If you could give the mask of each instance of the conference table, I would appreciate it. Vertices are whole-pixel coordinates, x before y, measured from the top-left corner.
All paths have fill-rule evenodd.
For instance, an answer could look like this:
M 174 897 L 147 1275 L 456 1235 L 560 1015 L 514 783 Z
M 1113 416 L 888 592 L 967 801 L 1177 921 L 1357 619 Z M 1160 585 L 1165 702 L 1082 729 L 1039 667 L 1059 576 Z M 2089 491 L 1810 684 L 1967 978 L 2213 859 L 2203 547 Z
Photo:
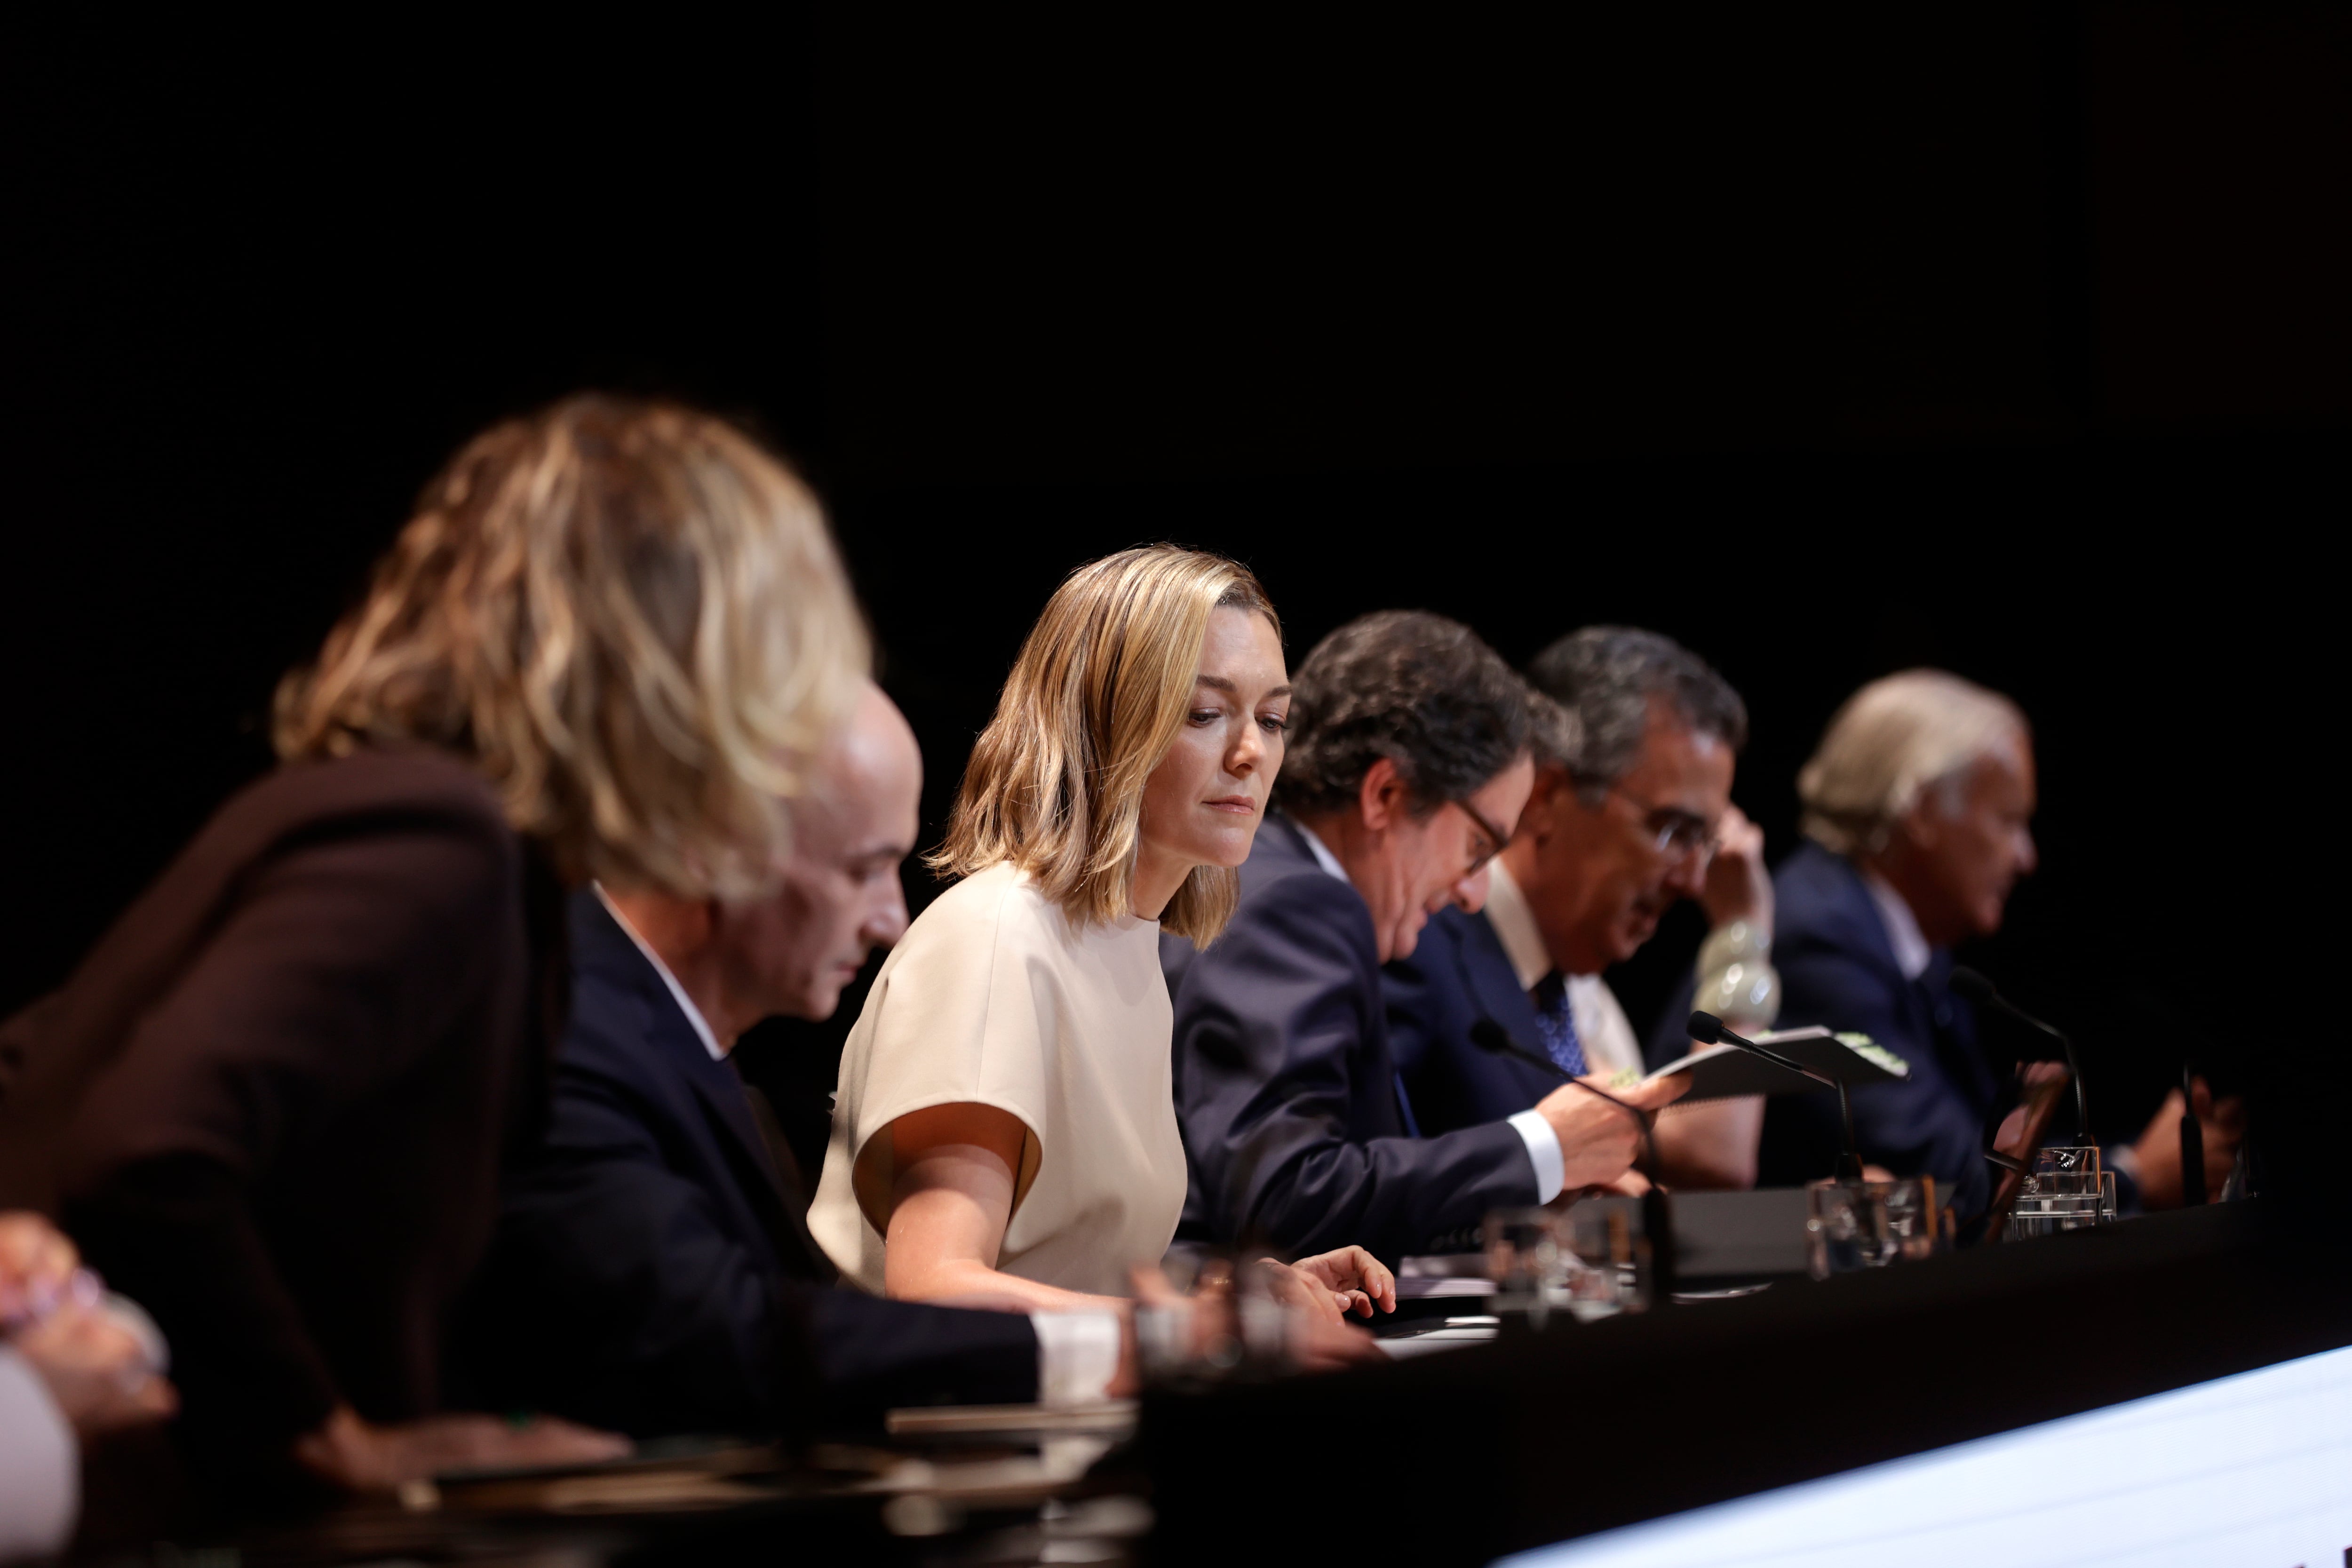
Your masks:
M 1717 1215 L 1685 1251 L 1759 1289 L 1708 1291 L 1591 1321 L 1502 1314 L 1493 1338 L 1345 1373 L 1162 1391 L 1091 1410 L 905 1411 L 882 1433 L 786 1458 L 772 1447 L 686 1442 L 584 1472 L 446 1478 L 394 1498 L 183 1543 L 178 1552 L 234 1550 L 216 1568 L 356 1562 L 633 1563 L 1389 1562 L 1471 1563 L 2352 1344 L 2352 1313 L 2336 1258 L 2312 1256 L 2254 1201 L 2156 1215 L 1818 1280 L 1792 1271 L 1779 1242 L 1743 1257 Z M 1460 1307 L 1441 1303 L 1385 1330 L 1408 1341 Z M 1789 1198 L 1757 1195 L 1750 1215 L 1788 1214 Z

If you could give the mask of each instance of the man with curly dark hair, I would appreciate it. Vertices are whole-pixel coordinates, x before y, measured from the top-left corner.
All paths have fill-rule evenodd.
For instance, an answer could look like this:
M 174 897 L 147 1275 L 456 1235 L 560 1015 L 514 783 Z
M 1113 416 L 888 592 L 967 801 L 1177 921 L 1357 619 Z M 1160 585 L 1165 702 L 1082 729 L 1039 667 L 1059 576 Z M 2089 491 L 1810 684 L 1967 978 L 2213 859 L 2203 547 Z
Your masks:
M 1287 752 L 1270 813 L 1242 874 L 1241 903 L 1224 932 L 1205 950 L 1162 939 L 1175 1013 L 1174 1081 L 1192 1182 L 1181 1237 L 1312 1251 L 1353 1242 L 1386 1258 L 1464 1247 L 1488 1209 L 1546 1202 L 1566 1188 L 1611 1183 L 1629 1170 L 1637 1135 L 1631 1120 L 1601 1100 L 1565 1085 L 1512 1118 L 1423 1138 L 1387 1038 L 1380 965 L 1411 954 L 1430 915 L 1450 904 L 1475 911 L 1486 900 L 1487 862 L 1508 842 L 1532 786 L 1538 738 L 1561 718 L 1465 626 L 1423 612 L 1385 612 L 1360 618 L 1325 637 L 1295 674 Z M 1674 1097 L 1680 1086 L 1661 1084 L 1631 1101 L 1645 1110 Z

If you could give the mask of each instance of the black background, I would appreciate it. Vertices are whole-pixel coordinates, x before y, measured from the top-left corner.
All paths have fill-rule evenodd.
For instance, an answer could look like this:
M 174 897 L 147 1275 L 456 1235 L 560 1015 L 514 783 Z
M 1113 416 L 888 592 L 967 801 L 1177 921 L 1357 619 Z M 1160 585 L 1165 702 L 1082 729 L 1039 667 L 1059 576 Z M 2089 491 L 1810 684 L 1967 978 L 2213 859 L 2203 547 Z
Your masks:
M 2295 951 L 2330 908 L 2296 864 L 2331 835 L 2321 674 L 2290 644 L 2347 511 L 2352 47 L 2343 9 L 2108 4 L 1940 10 L 1689 11 L 1538 30 L 1497 23 L 1186 17 L 1149 25 L 886 17 L 566 38 L 85 30 L 14 37 L 7 60 L 6 507 L 0 541 L 0 665 L 9 686 L 0 1009 L 47 989 L 227 792 L 268 764 L 263 718 L 275 678 L 314 647 L 441 458 L 486 421 L 587 384 L 677 394 L 744 418 L 796 458 L 827 499 L 926 760 L 929 836 L 1026 625 L 1070 565 L 1132 542 L 1172 538 L 1251 561 L 1284 614 L 1293 658 L 1358 612 L 1419 605 L 1466 618 L 1515 661 L 1587 622 L 1654 626 L 1714 659 L 1749 700 L 1756 732 L 1735 794 L 1782 853 L 1794 842 L 1793 775 L 1839 699 L 1876 674 L 1932 662 L 2012 693 L 2038 730 L 2044 866 L 1973 961 L 2082 1037 L 2107 1136 L 2136 1132 L 2186 1052 L 2228 1080 L 2259 1079 L 2315 980 Z M 844 1020 L 762 1029 L 743 1053 L 811 1137 Z M 1659 1005 L 1699 932 L 1687 910 L 1617 980 L 1639 1025 Z

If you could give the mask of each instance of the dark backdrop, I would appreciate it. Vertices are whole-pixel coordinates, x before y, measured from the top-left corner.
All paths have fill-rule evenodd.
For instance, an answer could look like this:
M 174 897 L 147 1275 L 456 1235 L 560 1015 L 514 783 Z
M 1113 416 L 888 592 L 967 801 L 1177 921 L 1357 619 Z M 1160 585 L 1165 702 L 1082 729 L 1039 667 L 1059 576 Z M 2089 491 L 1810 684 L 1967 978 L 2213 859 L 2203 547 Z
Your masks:
M 1750 701 L 1756 733 L 1736 795 L 1782 853 L 1793 843 L 1793 774 L 1838 700 L 1876 674 L 1934 662 L 2014 694 L 2038 727 L 2044 865 L 1976 962 L 2082 1035 L 2109 1135 L 2136 1131 L 2186 1052 L 2227 1079 L 2260 1075 L 2308 987 L 2276 874 L 2330 814 L 2263 703 L 2297 684 L 2282 641 L 2347 505 L 2347 28 L 2342 9 L 2107 4 L 1766 16 L 1746 8 L 1559 28 L 1194 19 L 1151 27 L 856 19 L 735 34 L 647 33 L 589 50 L 440 37 L 25 36 L 8 52 L 7 504 L 0 537 L 0 637 L 9 690 L 0 1009 L 49 987 L 226 792 L 268 764 L 263 720 L 275 677 L 316 645 L 438 460 L 486 420 L 586 384 L 672 393 L 741 416 L 794 456 L 826 495 L 929 765 L 928 834 L 1026 624 L 1067 567 L 1121 544 L 1172 538 L 1250 560 L 1285 612 L 1294 654 L 1362 610 L 1420 605 L 1469 619 L 1514 660 L 1592 620 L 1654 626 L 1715 659 Z M 763 1030 L 743 1055 L 814 1138 L 841 1024 Z M 1643 1023 L 1697 940 L 1688 910 L 1616 980 Z

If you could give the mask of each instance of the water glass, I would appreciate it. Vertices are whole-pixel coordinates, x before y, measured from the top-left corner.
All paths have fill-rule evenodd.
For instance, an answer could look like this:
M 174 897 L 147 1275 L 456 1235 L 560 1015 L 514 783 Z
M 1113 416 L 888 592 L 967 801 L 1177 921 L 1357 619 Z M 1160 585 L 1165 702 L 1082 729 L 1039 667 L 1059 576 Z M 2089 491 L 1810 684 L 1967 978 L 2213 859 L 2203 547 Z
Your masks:
M 1138 1352 L 1143 1380 L 1154 1386 L 1191 1387 L 1229 1381 L 1255 1381 L 1291 1371 L 1291 1308 L 1283 1300 L 1276 1272 L 1260 1261 L 1215 1251 L 1202 1251 L 1168 1258 L 1170 1281 L 1189 1293 L 1169 1303 L 1139 1302 L 1134 1311 Z
M 1497 1285 L 1496 1310 L 1526 1312 L 1529 1325 L 1541 1329 L 1551 1311 L 1564 1311 L 1583 1322 L 1646 1304 L 1648 1253 L 1637 1201 L 1613 1197 L 1585 1200 L 1566 1209 L 1528 1208 L 1494 1211 L 1487 1215 L 1484 1234 L 1487 1275 Z
M 2006 1237 L 2018 1239 L 2113 1224 L 2118 1215 L 2115 1173 L 2104 1168 L 2096 1147 L 2058 1147 L 2038 1150 L 2032 1170 L 2022 1178 L 2008 1223 Z
M 1815 1279 L 1929 1257 L 1944 1247 L 1946 1237 L 1932 1177 L 1922 1176 L 1885 1182 L 1822 1180 L 1809 1184 L 1807 1231 L 1809 1269 Z

